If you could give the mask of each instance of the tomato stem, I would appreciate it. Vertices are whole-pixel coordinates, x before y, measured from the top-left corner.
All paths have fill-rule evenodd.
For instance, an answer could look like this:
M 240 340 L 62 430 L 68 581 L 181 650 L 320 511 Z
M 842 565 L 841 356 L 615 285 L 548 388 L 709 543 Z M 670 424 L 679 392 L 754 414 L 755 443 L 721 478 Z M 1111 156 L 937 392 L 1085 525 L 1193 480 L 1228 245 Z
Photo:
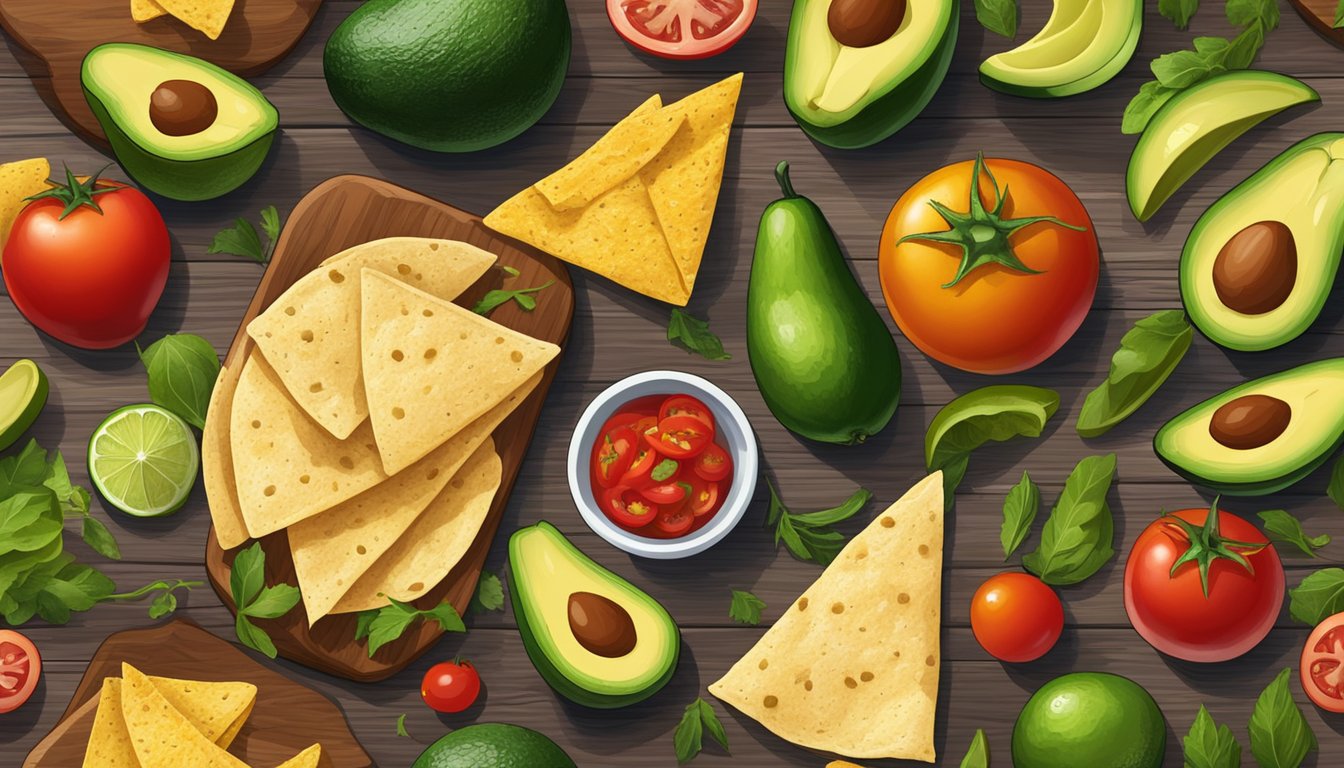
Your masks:
M 1215 560 L 1228 560 L 1242 567 L 1249 573 L 1254 574 L 1254 569 L 1246 556 L 1255 554 L 1264 549 L 1267 544 L 1238 541 L 1221 537 L 1218 504 L 1220 497 L 1216 497 L 1212 503 L 1204 524 L 1198 527 L 1179 517 L 1170 513 L 1162 515 L 1167 526 L 1183 534 L 1188 543 L 1187 549 L 1174 562 L 1169 572 L 1170 577 L 1175 578 L 1177 570 L 1184 564 L 1192 562 L 1196 563 L 1200 576 L 1202 591 L 1206 599 L 1209 595 L 1209 569 Z
M 66 165 L 65 170 L 66 180 L 64 184 L 52 183 L 52 188 L 26 198 L 25 201 L 29 202 L 47 198 L 59 199 L 65 206 L 57 220 L 63 220 L 80 207 L 88 207 L 100 214 L 104 213 L 94 199 L 95 195 L 113 191 L 118 187 L 98 187 L 99 177 L 110 165 L 104 167 L 90 177 L 81 182 Z

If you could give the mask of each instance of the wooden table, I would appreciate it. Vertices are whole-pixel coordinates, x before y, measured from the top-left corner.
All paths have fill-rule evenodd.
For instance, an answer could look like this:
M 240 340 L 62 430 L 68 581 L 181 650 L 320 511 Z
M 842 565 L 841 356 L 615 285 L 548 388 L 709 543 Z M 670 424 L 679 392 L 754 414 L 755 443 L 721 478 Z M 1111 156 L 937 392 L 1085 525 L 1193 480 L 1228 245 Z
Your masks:
M 593 557 L 661 599 L 681 626 L 685 647 L 677 674 L 664 691 L 641 705 L 610 712 L 587 711 L 557 697 L 532 670 L 509 612 L 474 617 L 468 635 L 448 637 L 419 663 L 380 685 L 349 684 L 279 661 L 283 671 L 338 699 L 363 743 L 382 766 L 401 767 L 448 729 L 474 722 L 509 721 L 542 730 L 562 744 L 581 766 L 673 766 L 672 732 L 684 708 L 763 632 L 728 620 L 729 589 L 749 589 L 765 600 L 768 623 L 821 572 L 773 548 L 766 529 L 764 489 L 741 526 L 720 546 L 687 562 L 636 560 L 603 543 L 584 526 L 572 505 L 563 472 L 568 439 L 582 407 L 606 385 L 637 370 L 673 367 L 706 376 L 735 396 L 755 423 L 768 471 L 796 510 L 831 506 L 862 484 L 877 496 L 852 532 L 922 476 L 922 432 L 942 403 L 992 380 L 934 364 L 898 336 L 905 367 L 903 402 L 891 427 L 863 447 L 818 446 L 795 439 L 769 415 L 753 383 L 744 346 L 745 297 L 757 216 L 778 193 L 771 170 L 779 159 L 791 160 L 795 186 L 825 209 L 873 303 L 882 305 L 875 264 L 877 236 L 890 204 L 915 179 L 945 163 L 985 153 L 1030 160 L 1055 171 L 1079 193 L 1097 223 L 1105 264 L 1094 310 L 1074 339 L 1047 364 L 1005 380 L 1056 388 L 1064 401 L 1045 438 L 987 448 L 977 454 L 947 525 L 942 681 L 936 730 L 940 764 L 957 765 L 976 727 L 986 729 L 997 766 L 1007 766 L 1011 727 L 1020 706 L 1039 684 L 1070 670 L 1100 670 L 1129 675 L 1153 693 L 1169 720 L 1168 765 L 1180 765 L 1179 744 L 1201 701 L 1247 745 L 1245 725 L 1256 696 L 1280 669 L 1295 665 L 1307 631 L 1288 618 L 1247 657 L 1219 665 L 1186 664 L 1158 655 L 1129 627 L 1121 602 L 1122 559 L 1140 529 L 1160 511 L 1209 503 L 1157 461 L 1148 443 L 1156 427 L 1187 406 L 1247 378 L 1344 352 L 1339 293 L 1309 333 L 1281 350 L 1257 355 L 1230 355 L 1201 338 L 1155 401 L 1104 438 L 1083 442 L 1072 429 L 1084 394 L 1104 377 L 1110 354 L 1130 324 L 1154 310 L 1179 306 L 1176 261 L 1184 238 L 1197 215 L 1222 193 L 1293 141 L 1344 124 L 1344 54 L 1313 34 L 1285 5 L 1281 28 L 1270 36 L 1260 66 L 1300 76 L 1322 93 L 1324 104 L 1271 120 L 1218 156 L 1146 226 L 1132 220 L 1123 197 L 1123 174 L 1133 139 L 1119 134 L 1120 113 L 1156 55 L 1188 46 L 1192 34 L 1229 34 L 1219 3 L 1206 2 L 1189 34 L 1176 31 L 1150 4 L 1141 49 L 1121 76 L 1097 91 L 1058 101 L 1030 101 L 990 93 L 974 77 L 978 61 L 1007 45 L 976 25 L 970 1 L 962 2 L 962 33 L 950 76 L 924 115 L 890 141 L 866 151 L 842 152 L 817 147 L 797 129 L 783 107 L 781 72 L 789 2 L 768 0 L 743 43 L 719 58 L 681 64 L 636 56 L 613 34 L 598 0 L 571 0 L 575 52 L 565 90 L 540 125 L 504 147 L 471 155 L 438 155 L 412 150 L 351 125 L 331 102 L 321 77 L 322 43 L 358 2 L 330 0 L 293 56 L 256 82 L 281 111 L 282 128 L 275 151 L 252 182 L 224 199 L 198 204 L 160 203 L 173 234 L 175 263 L 166 293 L 144 338 L 180 331 L 202 334 L 223 352 L 262 271 L 256 263 L 204 253 L 215 231 L 272 203 L 286 212 L 302 193 L 329 176 L 348 171 L 381 176 L 482 213 L 575 155 L 652 91 L 672 100 L 738 69 L 747 73 L 717 216 L 690 311 L 711 321 L 734 359 L 715 364 L 687 354 L 664 341 L 667 308 L 574 269 L 577 309 L 569 346 L 502 527 L 505 532 L 546 517 Z M 1028 469 L 1050 504 L 1081 454 L 1117 452 L 1119 481 L 1111 494 L 1119 556 L 1085 584 L 1062 590 L 1068 624 L 1058 647 L 1033 665 L 1002 665 L 981 652 L 968 627 L 969 598 L 985 577 L 1004 569 L 998 538 L 1002 495 Z M 51 400 L 33 433 L 45 447 L 63 449 L 78 481 L 88 483 L 82 460 L 90 431 L 109 410 L 147 398 L 144 373 L 132 348 L 96 353 L 73 350 L 40 335 L 5 301 L 0 304 L 0 364 L 33 357 L 51 377 Z M 0 718 L 0 763 L 11 766 L 55 723 L 96 645 L 110 632 L 149 624 L 143 604 L 100 606 L 61 627 L 25 626 L 46 657 L 44 682 L 28 707 Z M 125 560 L 101 565 L 125 589 L 161 577 L 200 579 L 208 513 L 199 487 L 185 509 L 167 520 L 136 520 L 94 504 L 120 540 Z M 0 161 L 43 155 L 81 170 L 100 168 L 105 158 L 68 133 L 42 104 L 8 40 L 0 58 Z M 793 747 L 719 705 L 734 755 L 708 745 L 697 766 L 821 766 L 824 758 Z M 419 701 L 418 680 L 430 663 L 460 655 L 474 660 L 486 681 L 482 701 L 463 715 L 437 717 Z M 1282 505 L 1305 520 L 1308 530 L 1344 537 L 1344 517 L 1324 495 L 1324 470 L 1280 497 L 1227 502 L 1239 514 Z M 1293 683 L 1322 749 L 1307 765 L 1344 765 L 1344 721 L 1309 706 Z M 232 637 L 231 617 L 206 588 L 187 598 L 182 612 L 223 637 Z M 1287 557 L 1290 586 L 1324 562 Z M 1049 9 L 1039 0 L 1024 10 L 1023 30 L 1038 29 Z M 502 535 L 488 558 L 492 571 L 506 566 Z M 1344 554 L 1343 541 L 1322 552 L 1331 563 Z M 394 734 L 402 712 L 412 738 Z

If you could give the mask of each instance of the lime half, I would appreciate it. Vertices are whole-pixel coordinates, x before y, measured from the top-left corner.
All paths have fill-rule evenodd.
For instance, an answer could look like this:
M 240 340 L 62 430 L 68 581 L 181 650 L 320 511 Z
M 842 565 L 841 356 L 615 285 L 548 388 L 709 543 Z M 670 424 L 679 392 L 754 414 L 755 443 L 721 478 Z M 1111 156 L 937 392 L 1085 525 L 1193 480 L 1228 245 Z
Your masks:
M 195 483 L 199 468 L 199 453 L 194 434 L 184 420 L 162 407 L 150 404 L 124 406 L 108 415 L 89 438 L 88 467 L 91 479 L 103 498 L 125 513 L 139 517 L 155 517 L 171 514 L 183 505 Z
M 48 381 L 41 369 L 32 360 L 20 359 L 0 375 L 0 451 L 13 445 L 32 424 L 42 410 L 48 395 Z

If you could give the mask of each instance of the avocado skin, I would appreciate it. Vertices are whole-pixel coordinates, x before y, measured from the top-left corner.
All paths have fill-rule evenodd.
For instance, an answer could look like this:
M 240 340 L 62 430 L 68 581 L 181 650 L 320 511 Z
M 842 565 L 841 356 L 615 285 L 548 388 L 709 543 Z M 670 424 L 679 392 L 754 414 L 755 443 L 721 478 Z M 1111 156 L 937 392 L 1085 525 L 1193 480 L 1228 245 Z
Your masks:
M 450 732 L 432 744 L 416 759 L 411 768 L 576 768 L 575 764 L 561 748 L 543 734 L 521 726 L 498 723 L 484 723 L 471 725 Z
M 786 196 L 769 204 L 761 218 L 749 282 L 746 331 L 749 360 L 764 401 L 782 425 L 797 434 L 816 441 L 839 444 L 861 443 L 887 426 L 899 403 L 902 362 L 889 330 L 850 271 L 836 238 L 821 210 L 809 199 L 795 195 L 787 184 L 787 164 L 777 169 Z
M 564 0 L 370 0 L 353 12 L 331 35 L 324 52 L 324 75 L 333 100 L 351 119 L 379 133 L 412 146 L 439 152 L 471 152 L 502 144 L 532 127 L 551 107 L 563 84 L 571 54 L 571 25 Z
M 901 83 L 846 122 L 833 126 L 819 126 L 811 123 L 789 104 L 789 111 L 804 132 L 819 143 L 838 149 L 858 149 L 873 145 L 890 137 L 917 117 L 933 98 L 943 82 L 954 53 L 959 29 L 960 4 L 955 0 L 949 0 L 951 15 L 946 31 L 933 55 L 920 67 L 905 77 Z M 785 80 L 792 79 L 796 64 L 793 52 L 797 49 L 796 30 L 800 25 L 805 0 L 796 0 L 791 18 L 789 40 L 786 51 Z

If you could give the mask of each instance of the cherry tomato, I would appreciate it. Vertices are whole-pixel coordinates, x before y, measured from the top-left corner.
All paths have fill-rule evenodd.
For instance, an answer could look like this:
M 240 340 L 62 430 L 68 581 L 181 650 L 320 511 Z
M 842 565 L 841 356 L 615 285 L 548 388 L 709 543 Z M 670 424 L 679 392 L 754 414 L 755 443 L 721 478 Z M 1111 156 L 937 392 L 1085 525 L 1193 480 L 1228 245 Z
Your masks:
M 636 449 L 632 463 L 629 468 L 620 478 L 619 484 L 635 488 L 642 488 L 652 483 L 652 472 L 662 459 L 657 452 L 644 443 Z
M 971 603 L 971 624 L 975 637 L 985 651 L 1001 661 L 1018 663 L 1032 661 L 1044 655 L 1054 646 L 1062 632 L 1064 617 L 1061 601 L 1053 589 L 1031 574 L 1016 572 L 1004 572 L 988 578 L 976 592 Z
M 736 44 L 751 25 L 757 10 L 757 0 L 607 0 L 607 14 L 614 28 L 627 43 L 646 53 L 669 59 L 701 59 L 719 54 Z
M 30 699 L 39 681 L 41 674 L 41 658 L 34 644 L 22 634 L 11 630 L 0 630 L 0 714 L 11 712 L 19 708 Z
M 609 518 L 620 525 L 630 528 L 639 528 L 653 522 L 659 511 L 659 507 L 645 499 L 638 491 L 623 485 L 618 485 L 604 492 L 601 501 L 602 508 Z
M 718 508 L 720 495 L 720 483 L 703 481 L 698 478 L 691 484 L 690 501 L 691 509 L 695 517 L 701 517 L 714 511 Z
M 714 443 L 710 443 L 697 458 L 694 467 L 694 473 L 704 480 L 715 482 L 721 481 L 728 477 L 732 470 L 732 461 L 726 450 Z
M 614 430 L 604 433 L 594 448 L 593 463 L 594 474 L 599 484 L 605 488 L 613 487 L 629 468 L 640 445 L 639 437 L 629 427 L 619 426 Z
M 642 434 L 642 430 L 638 429 L 638 425 L 642 419 L 650 418 L 638 412 L 630 411 L 623 411 L 617 413 L 608 419 L 603 425 L 600 434 L 607 434 L 621 427 L 627 427 L 633 430 L 638 434 Z M 652 423 L 656 423 L 656 419 L 653 419 Z
M 661 454 L 676 459 L 690 458 L 699 454 L 713 439 L 714 434 L 713 427 L 694 417 L 680 415 L 661 420 L 656 430 L 645 435 L 647 442 Z
M 659 511 L 655 524 L 655 528 L 662 533 L 671 536 L 679 536 L 689 531 L 694 522 L 694 516 L 689 504 L 682 503 L 663 508 Z
M 664 483 L 640 489 L 640 494 L 654 504 L 663 505 L 670 505 L 684 500 L 687 496 L 687 490 L 684 485 L 676 483 Z
M 474 666 L 468 661 L 445 662 L 434 665 L 426 673 L 423 679 L 421 690 L 422 698 L 431 709 L 443 713 L 458 713 L 470 707 L 477 700 L 481 687 L 480 677 Z
M 674 416 L 688 416 L 698 419 L 706 424 L 712 431 L 716 425 L 711 410 L 697 399 L 688 395 L 675 395 L 665 400 L 659 411 L 658 420 L 661 421 Z
M 1344 613 L 1338 613 L 1323 620 L 1311 633 L 1304 647 L 1300 662 L 1300 678 L 1303 689 L 1316 706 L 1333 713 L 1344 713 Z
M 1228 660 L 1244 654 L 1259 643 L 1273 627 L 1283 602 L 1285 581 L 1283 567 L 1275 549 L 1255 526 L 1226 510 L 1211 516 L 1206 509 L 1186 509 L 1157 518 L 1139 535 L 1129 555 L 1124 576 L 1124 602 L 1130 622 L 1145 640 L 1162 653 L 1190 661 L 1211 662 Z M 1202 551 L 1212 558 L 1206 570 L 1200 567 L 1197 557 Z M 1194 557 L 1173 570 L 1176 561 L 1193 550 Z

